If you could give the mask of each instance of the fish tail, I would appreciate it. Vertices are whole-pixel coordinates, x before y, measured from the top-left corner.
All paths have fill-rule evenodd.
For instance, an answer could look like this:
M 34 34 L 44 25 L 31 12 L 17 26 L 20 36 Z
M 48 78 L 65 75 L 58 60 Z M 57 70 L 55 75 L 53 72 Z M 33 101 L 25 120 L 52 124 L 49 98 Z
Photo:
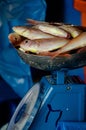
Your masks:
M 29 24 L 36 25 L 42 22 L 40 21 L 39 21 L 28 18 L 27 21 Z
M 53 59 L 59 55 L 60 55 L 59 49 L 58 51 L 54 52 L 51 56 L 52 60 Z
M 53 59 L 54 58 L 60 54 L 60 51 L 58 50 L 54 52 L 40 52 L 40 55 L 45 56 L 49 56 Z

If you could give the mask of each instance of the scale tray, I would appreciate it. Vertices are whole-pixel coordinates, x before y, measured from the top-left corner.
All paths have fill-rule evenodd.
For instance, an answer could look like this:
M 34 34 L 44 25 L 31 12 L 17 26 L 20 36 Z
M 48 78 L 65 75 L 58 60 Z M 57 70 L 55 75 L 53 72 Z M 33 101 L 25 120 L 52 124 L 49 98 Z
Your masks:
M 19 55 L 23 60 L 25 62 L 30 65 L 30 66 L 35 68 L 38 69 L 47 71 L 62 70 L 69 70 L 78 68 L 82 67 L 86 65 L 86 51 L 85 51 L 78 53 L 71 54 L 71 56 L 61 56 L 61 55 L 54 58 L 53 59 L 49 56 L 41 56 L 33 54 L 29 54 L 22 51 L 18 49 L 17 50 L 17 51 Z

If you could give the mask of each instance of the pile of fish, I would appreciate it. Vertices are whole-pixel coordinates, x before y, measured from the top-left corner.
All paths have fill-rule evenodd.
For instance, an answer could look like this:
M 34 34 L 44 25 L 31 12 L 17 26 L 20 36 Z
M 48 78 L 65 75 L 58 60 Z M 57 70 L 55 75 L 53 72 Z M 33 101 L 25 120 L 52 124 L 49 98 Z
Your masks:
M 25 26 L 15 26 L 11 29 L 13 29 L 13 32 L 8 35 L 8 38 L 11 43 L 17 48 L 26 53 L 34 54 L 37 55 L 50 56 L 54 58 L 55 57 L 59 55 L 70 55 L 74 53 L 78 53 L 82 51 L 86 51 L 86 28 L 78 26 L 74 26 L 74 25 L 60 23 L 54 22 L 49 23 L 51 22 L 38 21 L 31 19 L 27 19 L 28 24 Z

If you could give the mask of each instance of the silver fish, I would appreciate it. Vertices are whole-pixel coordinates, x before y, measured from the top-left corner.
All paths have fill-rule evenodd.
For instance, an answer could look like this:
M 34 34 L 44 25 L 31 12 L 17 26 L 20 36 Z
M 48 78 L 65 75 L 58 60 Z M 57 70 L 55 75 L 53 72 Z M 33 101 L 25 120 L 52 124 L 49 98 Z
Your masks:
M 61 29 L 63 29 L 70 33 L 73 38 L 77 37 L 77 36 L 83 32 L 82 30 L 77 27 L 73 25 L 68 25 L 64 24 L 58 27 Z
M 81 33 L 79 36 L 78 36 L 71 40 L 61 48 L 54 52 L 51 53 L 53 54 L 50 54 L 53 58 L 63 53 L 69 52 L 69 51 L 77 49 L 82 48 L 86 46 L 86 32 Z
M 27 51 L 39 54 L 39 53 L 44 52 L 52 51 L 56 49 L 60 48 L 69 42 L 71 40 L 67 39 L 58 37 L 59 38 L 52 38 L 44 39 L 40 39 L 32 40 L 26 39 L 20 43 L 20 48 L 21 48 L 25 51 Z
M 32 40 L 34 39 L 38 39 L 45 38 L 43 39 L 48 38 L 54 38 L 55 36 L 45 33 L 35 28 L 24 26 L 16 26 L 12 28 L 14 32 L 15 32 L 20 35 L 24 37 Z
M 69 33 L 61 28 L 60 28 L 57 26 L 51 25 L 47 23 L 42 24 L 44 23 L 40 23 L 38 24 L 33 26 L 33 28 L 39 29 L 40 30 L 44 32 L 52 35 L 66 38 L 70 38 L 71 37 L 70 34 L 71 33 Z

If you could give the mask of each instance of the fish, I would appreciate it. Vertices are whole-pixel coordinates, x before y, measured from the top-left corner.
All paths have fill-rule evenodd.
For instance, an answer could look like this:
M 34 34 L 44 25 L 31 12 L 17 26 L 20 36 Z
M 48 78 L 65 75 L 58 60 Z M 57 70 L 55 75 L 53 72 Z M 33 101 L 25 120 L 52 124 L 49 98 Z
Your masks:
M 46 23 L 42 24 L 44 23 L 41 24 L 41 23 L 38 24 L 33 26 L 33 28 L 35 28 L 40 30 L 44 32 L 52 35 L 66 38 L 70 38 L 71 37 L 70 33 L 63 29 L 58 27 L 59 26 L 50 25 Z
M 26 26 L 15 26 L 11 29 L 13 29 L 13 31 L 20 35 L 24 37 L 32 40 L 34 39 L 38 39 L 45 38 L 43 39 L 48 38 L 52 38 L 56 37 L 50 34 L 45 33 L 41 31 L 38 29 Z
M 46 33 L 48 33 L 52 35 L 63 37 L 67 37 L 67 38 L 71 37 L 70 34 L 71 33 L 69 33 L 65 30 L 61 28 L 59 28 L 59 27 L 54 25 L 54 24 L 51 23 L 53 22 L 39 21 L 31 19 L 27 19 L 28 23 L 34 25 L 33 28 L 36 28 Z M 64 25 L 62 23 L 58 23 L 58 25 Z
M 81 48 L 86 47 L 86 32 L 82 32 L 81 34 L 71 40 L 61 48 L 54 52 L 50 52 L 52 53 L 48 52 L 44 54 L 47 55 L 48 55 L 52 57 L 53 58 L 54 58 L 59 55 L 64 53 L 68 53 L 67 52 Z
M 83 32 L 83 31 L 76 26 L 72 25 L 70 25 L 64 24 L 60 26 L 57 28 L 63 29 L 71 34 L 71 35 L 74 39 L 76 37 Z
M 36 25 L 41 23 L 42 24 L 48 23 L 50 22 L 40 21 L 36 20 L 28 18 L 26 19 L 28 23 L 32 25 Z
M 38 26 L 35 28 L 37 28 L 45 32 L 46 32 L 56 35 L 66 36 L 66 32 L 68 35 L 67 34 L 68 38 L 70 35 L 74 38 L 80 34 L 81 33 L 82 33 L 84 28 L 85 28 L 86 31 L 86 29 L 84 26 L 83 29 L 81 26 L 81 28 L 78 26 L 73 25 L 69 24 L 60 23 L 56 22 L 53 22 L 39 21 L 31 19 L 27 19 L 28 23 L 33 25 Z
M 63 38 L 57 37 L 59 38 L 54 38 L 42 39 L 38 39 L 32 40 L 26 39 L 20 43 L 20 48 L 27 52 L 31 52 L 34 53 L 39 54 L 43 52 L 46 52 L 54 50 L 59 48 L 63 46 L 69 42 L 69 39 Z
M 25 38 L 21 36 L 16 33 L 10 33 L 8 36 L 8 38 L 10 42 L 11 43 L 15 46 L 17 46 L 21 43 L 20 42 L 24 40 Z
M 53 22 L 41 21 L 36 20 L 28 18 L 27 19 L 27 23 L 33 25 L 42 24 L 46 24 L 50 25 L 48 24 L 53 25 L 63 25 L 63 23 L 59 22 Z

